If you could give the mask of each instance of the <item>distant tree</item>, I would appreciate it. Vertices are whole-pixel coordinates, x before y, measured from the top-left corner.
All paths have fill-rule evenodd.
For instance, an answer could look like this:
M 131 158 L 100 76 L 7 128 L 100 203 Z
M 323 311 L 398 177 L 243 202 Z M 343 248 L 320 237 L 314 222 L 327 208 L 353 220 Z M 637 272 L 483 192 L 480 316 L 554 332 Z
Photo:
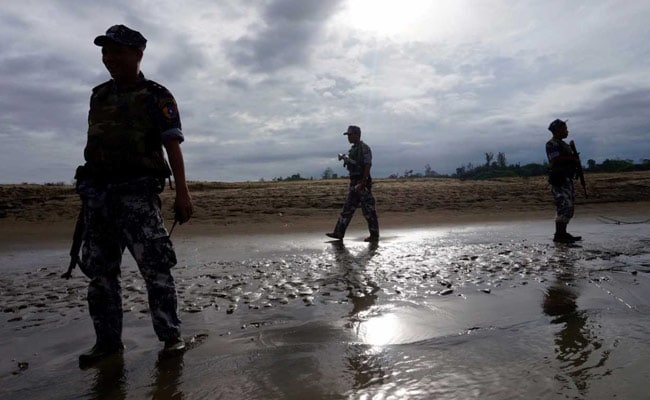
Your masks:
M 601 170 L 608 172 L 619 172 L 630 171 L 634 170 L 634 163 L 630 160 L 614 160 L 606 159 L 601 165 Z
M 497 156 L 497 166 L 500 168 L 506 168 L 507 166 L 506 157 L 504 153 L 503 152 L 499 152 Z
M 439 174 L 435 171 L 433 170 L 429 164 L 426 164 L 425 167 L 424 177 L 429 177 L 438 176 Z
M 323 171 L 322 175 L 322 179 L 332 179 L 334 175 L 332 168 L 328 167 Z
M 587 160 L 587 165 L 589 170 L 595 170 L 596 168 L 596 161 L 592 159 L 588 159 L 590 160 Z
M 298 173 L 285 178 L 279 177 L 277 177 L 273 178 L 273 181 L 281 182 L 284 181 L 295 181 L 308 180 L 305 178 L 301 177 L 300 173 Z
M 485 166 L 489 168 L 492 161 L 494 157 L 494 154 L 491 152 L 486 152 L 485 155 L 486 162 Z

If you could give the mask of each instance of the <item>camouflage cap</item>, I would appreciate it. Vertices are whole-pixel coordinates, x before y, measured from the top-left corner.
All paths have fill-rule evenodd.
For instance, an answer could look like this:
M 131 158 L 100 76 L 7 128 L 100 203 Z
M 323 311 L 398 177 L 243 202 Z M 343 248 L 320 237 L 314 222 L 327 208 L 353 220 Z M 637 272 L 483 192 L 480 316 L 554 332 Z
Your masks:
M 566 126 L 566 120 L 555 119 L 555 120 L 551 122 L 548 128 L 549 131 L 554 132 L 562 126 Z
M 98 46 L 104 46 L 109 41 L 123 45 L 136 47 L 144 49 L 147 41 L 140 32 L 131 29 L 123 25 L 114 25 L 109 28 L 104 35 L 97 36 L 94 40 L 94 44 Z
M 345 133 L 344 131 L 342 135 L 355 134 L 361 135 L 361 131 L 360 127 L 354 125 L 350 125 Z

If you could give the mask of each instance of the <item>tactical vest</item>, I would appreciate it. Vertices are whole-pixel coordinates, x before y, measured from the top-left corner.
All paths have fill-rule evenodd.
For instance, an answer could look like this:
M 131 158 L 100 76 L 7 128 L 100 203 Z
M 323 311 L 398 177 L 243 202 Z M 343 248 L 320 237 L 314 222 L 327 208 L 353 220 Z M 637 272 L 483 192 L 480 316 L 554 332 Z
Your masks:
M 91 174 L 98 178 L 113 180 L 119 180 L 145 176 L 159 177 L 163 178 L 170 176 L 171 172 L 162 152 L 162 143 L 153 113 L 156 109 L 156 98 L 153 91 L 155 83 L 144 79 L 132 90 L 121 92 L 116 89 L 112 81 L 107 82 L 93 89 L 88 120 L 88 136 L 84 156 Z
M 349 170 L 350 177 L 360 177 L 363 173 L 364 167 L 363 146 L 363 142 L 359 142 L 358 144 L 352 146 L 348 153 L 348 157 L 355 162 L 353 165 L 347 163 L 348 172 Z
M 354 165 L 347 164 L 348 169 L 351 178 L 361 177 L 363 174 L 363 168 L 366 164 L 363 158 L 363 147 L 367 145 L 360 140 L 359 144 L 352 145 L 348 153 L 348 157 L 355 162 Z
M 553 185 L 558 185 L 564 183 L 568 179 L 572 179 L 575 175 L 576 171 L 575 164 L 572 162 L 562 161 L 564 162 L 557 162 L 550 165 L 548 170 L 549 176 L 549 182 Z M 558 148 L 561 157 L 569 157 L 573 156 L 573 152 L 569 144 L 560 139 L 554 138 L 548 141 L 555 144 Z

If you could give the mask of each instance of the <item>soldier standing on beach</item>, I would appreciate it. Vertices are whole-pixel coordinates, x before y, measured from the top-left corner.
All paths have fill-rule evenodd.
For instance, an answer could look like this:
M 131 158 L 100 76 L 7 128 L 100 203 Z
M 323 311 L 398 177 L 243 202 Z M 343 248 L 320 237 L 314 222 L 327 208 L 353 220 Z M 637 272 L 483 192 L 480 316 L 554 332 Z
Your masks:
M 357 126 L 351 125 L 343 135 L 348 135 L 348 140 L 352 145 L 347 156 L 341 156 L 340 159 L 344 159 L 344 165 L 348 168 L 350 179 L 349 188 L 347 198 L 342 211 L 333 232 L 325 234 L 329 237 L 340 240 L 343 239 L 346 230 L 352 218 L 357 207 L 361 205 L 363 214 L 367 222 L 370 235 L 364 240 L 368 242 L 373 242 L 379 240 L 379 229 L 374 197 L 371 192 L 372 182 L 370 171 L 372 163 L 372 155 L 370 147 L 361 140 L 361 129 Z
M 184 162 L 180 144 L 184 139 L 176 103 L 170 92 L 158 83 L 146 79 L 139 68 L 147 40 L 139 33 L 121 24 L 109 28 L 105 34 L 95 38 L 94 44 L 102 48 L 102 60 L 112 79 L 94 88 L 91 94 L 87 143 L 84 152 L 86 163 L 77 169 L 77 190 L 82 200 L 84 229 L 81 269 L 90 280 L 87 298 L 96 336 L 96 345 L 78 357 L 81 368 L 89 366 L 106 357 L 123 351 L 122 334 L 123 316 L 120 277 L 120 266 L 124 249 L 128 248 L 133 256 L 146 283 L 150 311 L 155 332 L 167 352 L 181 351 L 185 346 L 180 330 L 180 320 L 177 314 L 177 297 L 174 280 L 170 270 L 176 263 L 176 256 L 168 234 L 164 227 L 159 194 L 164 188 L 165 180 L 173 173 L 176 189 L 174 208 L 177 220 L 182 223 L 190 220 L 193 210 L 191 198 L 186 184 Z M 168 165 L 161 150 L 164 146 L 169 160 Z
M 546 144 L 546 152 L 550 167 L 549 177 L 548 181 L 550 184 L 557 212 L 555 222 L 556 229 L 553 240 L 560 243 L 571 243 L 581 240 L 581 236 L 573 236 L 567 232 L 567 226 L 574 214 L 575 193 L 573 180 L 576 174 L 578 159 L 577 155 L 573 153 L 571 147 L 563 139 L 567 138 L 568 132 L 566 121 L 555 119 L 548 127 L 553 136 Z

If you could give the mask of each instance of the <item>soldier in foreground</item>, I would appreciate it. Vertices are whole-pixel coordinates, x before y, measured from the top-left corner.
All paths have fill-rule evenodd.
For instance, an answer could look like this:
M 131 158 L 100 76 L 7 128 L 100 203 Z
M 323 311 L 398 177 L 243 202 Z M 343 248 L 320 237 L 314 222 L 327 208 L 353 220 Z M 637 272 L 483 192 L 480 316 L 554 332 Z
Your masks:
M 379 229 L 374 197 L 371 192 L 372 182 L 370 171 L 372 163 L 372 155 L 370 147 L 360 140 L 361 131 L 358 126 L 351 125 L 343 135 L 347 135 L 349 143 L 353 144 L 347 155 L 339 155 L 339 160 L 343 159 L 346 166 L 349 172 L 350 180 L 347 198 L 342 211 L 333 232 L 325 234 L 332 238 L 340 240 L 343 239 L 346 230 L 352 218 L 357 207 L 361 205 L 363 214 L 367 222 L 370 235 L 364 240 L 368 242 L 373 242 L 379 240 Z
M 567 232 L 567 226 L 574 214 L 575 193 L 573 180 L 580 165 L 578 156 L 573 151 L 570 146 L 563 139 L 567 138 L 568 132 L 566 121 L 558 119 L 552 121 L 548 128 L 551 132 L 553 136 L 546 144 L 546 152 L 548 160 L 550 164 L 549 180 L 556 208 L 555 231 L 553 241 L 561 243 L 572 243 L 581 240 L 581 236 L 573 236 Z
M 112 79 L 94 88 L 91 94 L 87 142 L 84 152 L 86 163 L 77 169 L 77 190 L 82 200 L 84 227 L 81 269 L 90 280 L 87 298 L 96 336 L 96 345 L 79 356 L 80 367 L 85 367 L 113 354 L 123 352 L 122 325 L 123 316 L 120 277 L 121 258 L 125 247 L 131 252 L 146 283 L 150 311 L 155 332 L 160 341 L 164 342 L 164 351 L 181 351 L 185 346 L 180 329 L 181 322 L 177 314 L 177 298 L 174 280 L 170 271 L 176 263 L 176 256 L 168 234 L 164 227 L 159 194 L 164 188 L 165 180 L 173 173 L 176 189 L 174 208 L 177 220 L 181 223 L 188 221 L 192 214 L 192 203 L 186 182 L 183 156 L 180 145 L 184 138 L 175 99 L 166 88 L 145 78 L 140 71 L 140 65 L 147 40 L 139 33 L 121 24 L 109 28 L 105 34 L 95 38 L 94 44 L 102 48 L 102 60 Z M 163 146 L 169 160 L 169 166 L 163 155 Z

